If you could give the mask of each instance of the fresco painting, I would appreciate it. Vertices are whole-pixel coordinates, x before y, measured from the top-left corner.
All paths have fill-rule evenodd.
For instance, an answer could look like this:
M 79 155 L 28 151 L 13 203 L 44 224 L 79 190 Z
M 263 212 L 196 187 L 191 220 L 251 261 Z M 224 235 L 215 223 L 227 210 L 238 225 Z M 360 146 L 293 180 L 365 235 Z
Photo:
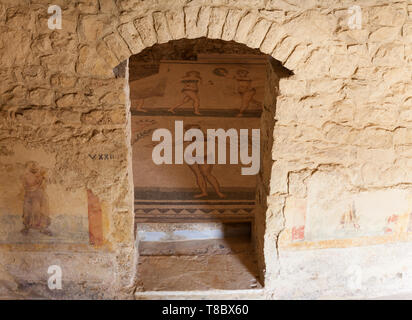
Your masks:
M 46 177 L 46 170 L 38 166 L 37 162 L 33 161 L 26 162 L 26 171 L 23 177 L 24 192 L 23 215 L 23 223 L 24 227 L 21 231 L 22 235 L 27 235 L 31 229 L 37 229 L 39 232 L 48 236 L 53 236 L 49 228 L 51 221 L 49 215 L 49 210 L 48 199 L 45 191 Z
M 152 159 L 152 150 L 159 142 L 152 142 L 152 133 L 159 128 L 164 128 L 173 132 L 176 121 L 183 121 L 185 131 L 195 128 L 204 132 L 205 146 L 208 142 L 206 133 L 208 129 L 259 129 L 266 73 L 266 60 L 239 56 L 234 61 L 221 56 L 219 60 L 215 56 L 200 55 L 197 61 L 168 60 L 159 62 L 158 72 L 130 82 L 132 123 L 133 172 L 134 178 L 136 219 L 143 221 L 162 221 L 167 218 L 176 219 L 193 219 L 197 220 L 208 219 L 251 220 L 255 204 L 256 176 L 241 176 L 241 164 L 206 164 L 207 152 L 206 148 L 204 154 L 205 164 L 186 164 L 156 165 Z M 185 149 L 189 142 L 180 142 Z M 232 147 L 227 138 L 228 150 Z M 131 76 L 135 70 L 130 69 Z
M 345 183 L 344 173 L 338 170 L 328 171 L 317 170 L 310 174 L 301 173 L 300 178 L 292 177 L 293 185 L 291 189 L 291 194 L 285 200 L 283 211 L 285 222 L 284 230 L 280 233 L 279 244 L 285 248 L 316 248 L 343 247 L 390 242 L 401 239 L 409 241 L 411 229 L 412 195 L 408 190 L 397 188 L 390 190 L 383 190 L 356 192 L 347 192 L 348 187 Z
M 305 238 L 305 225 L 307 205 L 307 200 L 302 198 L 295 197 L 291 197 L 286 200 L 284 209 L 287 214 L 287 220 L 285 221 L 286 225 L 285 224 L 286 231 L 281 236 L 281 241 L 286 242 L 290 242 L 303 241 Z
M 252 117 L 260 117 L 262 106 L 266 73 L 266 59 L 255 59 L 237 57 L 238 63 L 232 59 L 223 58 L 210 60 L 207 55 L 201 55 L 197 61 L 190 61 L 168 60 L 160 61 L 157 73 L 144 77 L 132 77 L 137 79 L 130 81 L 131 110 L 134 115 L 141 113 L 149 113 L 146 115 L 156 115 L 169 116 L 176 114 L 184 116 L 195 115 L 223 117 L 247 116 Z M 130 73 L 135 71 L 131 68 Z M 135 72 L 140 72 L 140 68 Z
M 363 192 L 356 194 L 344 194 L 334 203 L 324 206 L 322 199 L 316 198 L 298 199 L 288 198 L 284 211 L 286 220 L 285 231 L 281 234 L 280 241 L 281 245 L 285 247 L 297 245 L 305 247 L 317 246 L 324 247 L 333 247 L 338 245 L 349 246 L 355 243 L 370 243 L 386 241 L 391 241 L 388 237 L 392 237 L 408 239 L 406 232 L 411 232 L 410 205 L 411 194 L 404 190 L 394 190 L 388 191 Z
M 68 190 L 62 185 L 55 182 L 55 174 L 54 170 L 55 162 L 54 156 L 40 149 L 34 150 L 17 144 L 7 154 L 2 156 L 0 160 L 0 181 L 17 181 L 15 184 L 0 184 L 0 198 L 3 205 L 0 209 L 0 244 L 76 244 L 97 246 L 103 244 L 102 216 L 99 199 L 95 195 L 90 196 L 90 190 L 83 188 Z M 25 158 L 29 160 L 21 162 Z
M 348 207 L 346 211 L 342 214 L 340 223 L 342 229 L 349 230 L 347 229 L 354 230 L 359 229 L 358 218 L 356 214 L 356 210 L 354 202 L 352 202 Z

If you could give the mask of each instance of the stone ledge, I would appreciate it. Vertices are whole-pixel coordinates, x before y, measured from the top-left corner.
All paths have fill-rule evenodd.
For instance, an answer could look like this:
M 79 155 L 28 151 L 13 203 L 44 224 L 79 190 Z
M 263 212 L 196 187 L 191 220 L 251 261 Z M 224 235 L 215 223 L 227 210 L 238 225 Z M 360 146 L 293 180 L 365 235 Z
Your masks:
M 249 289 L 245 290 L 221 290 L 199 291 L 158 291 L 136 292 L 135 297 L 136 300 L 233 300 L 257 300 L 265 298 L 265 293 L 264 289 Z

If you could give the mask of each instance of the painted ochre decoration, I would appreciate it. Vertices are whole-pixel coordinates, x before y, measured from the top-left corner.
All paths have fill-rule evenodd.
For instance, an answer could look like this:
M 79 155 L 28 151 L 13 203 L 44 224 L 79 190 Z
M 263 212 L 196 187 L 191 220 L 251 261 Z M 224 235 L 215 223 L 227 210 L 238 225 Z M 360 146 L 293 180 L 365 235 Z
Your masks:
M 152 159 L 152 151 L 157 143 L 152 141 L 152 133 L 159 128 L 164 128 L 174 132 L 175 121 L 183 121 L 185 131 L 195 127 L 205 133 L 209 129 L 250 129 L 259 129 L 266 73 L 266 60 L 259 58 L 232 56 L 199 55 L 197 61 L 175 60 L 160 61 L 157 73 L 130 82 L 132 122 L 133 167 L 135 191 L 135 213 L 138 221 L 190 220 L 189 221 L 210 219 L 235 221 L 252 220 L 255 203 L 256 176 L 241 176 L 240 164 L 200 164 L 186 164 L 156 165 Z M 182 141 L 184 148 L 190 143 Z M 134 75 L 132 68 L 129 74 Z

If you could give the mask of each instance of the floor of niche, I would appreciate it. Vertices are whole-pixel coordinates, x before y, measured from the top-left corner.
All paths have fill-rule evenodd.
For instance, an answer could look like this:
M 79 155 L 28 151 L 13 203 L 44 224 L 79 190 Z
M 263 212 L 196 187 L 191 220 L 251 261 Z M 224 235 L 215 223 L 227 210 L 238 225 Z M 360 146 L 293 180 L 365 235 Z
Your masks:
M 140 282 L 144 291 L 171 291 L 222 290 L 261 289 L 262 287 L 258 280 L 258 268 L 255 254 L 250 243 L 243 239 L 235 239 L 225 240 L 214 240 L 183 241 L 164 243 L 146 243 L 140 244 L 140 253 L 138 271 Z

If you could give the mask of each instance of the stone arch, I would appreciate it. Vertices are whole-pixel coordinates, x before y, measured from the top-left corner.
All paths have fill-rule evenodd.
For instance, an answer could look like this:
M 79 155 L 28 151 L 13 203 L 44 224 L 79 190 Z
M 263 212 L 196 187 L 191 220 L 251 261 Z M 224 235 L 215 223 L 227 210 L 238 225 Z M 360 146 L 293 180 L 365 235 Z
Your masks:
M 120 17 L 98 40 L 96 44 L 96 51 L 100 58 L 104 58 L 106 72 L 110 71 L 132 55 L 137 54 L 154 45 L 182 39 L 194 39 L 203 37 L 228 41 L 233 41 L 261 51 L 279 61 L 285 67 L 293 72 L 301 66 L 306 67 L 308 63 L 304 63 L 316 49 L 308 48 L 308 44 L 315 40 L 324 40 L 329 38 L 331 34 L 328 19 L 316 10 L 312 10 L 301 15 L 304 9 L 297 6 L 287 7 L 275 5 L 271 2 L 263 8 L 257 9 L 253 7 L 253 3 L 245 3 L 240 0 L 234 6 L 204 5 L 200 4 L 180 5 L 164 4 L 144 8 L 140 11 L 135 13 L 131 9 L 124 17 Z M 265 184 L 266 192 L 260 195 L 266 204 L 267 212 L 261 217 L 264 228 L 259 241 L 261 276 L 267 291 L 275 287 L 276 279 L 280 269 L 278 257 L 278 238 L 285 225 L 283 213 L 286 198 L 289 172 L 295 168 L 286 161 L 279 161 L 273 166 L 268 164 L 267 175 L 276 170 L 278 177 L 269 179 Z M 296 84 L 294 80 L 283 85 L 286 94 L 295 89 Z M 286 14 L 287 10 L 294 10 L 293 15 L 295 19 L 286 20 Z M 320 25 L 326 30 L 319 30 L 319 26 L 310 22 L 314 18 L 321 20 Z M 313 67 L 309 71 L 312 77 L 318 67 Z M 278 99 L 282 100 L 282 92 L 277 92 Z M 276 147 L 272 139 L 270 148 Z M 273 127 L 268 134 L 273 136 Z M 298 90 L 303 83 L 298 82 Z M 308 73 L 302 72 L 304 78 Z M 277 86 L 281 85 L 278 78 Z
M 265 239 L 265 220 L 268 207 L 268 203 L 266 199 L 268 195 L 268 186 L 270 182 L 271 170 L 272 163 L 271 158 L 271 149 L 273 146 L 273 139 L 270 139 L 273 135 L 275 108 L 270 108 L 270 106 L 275 106 L 275 98 L 278 93 L 279 77 L 286 77 L 291 75 L 290 71 L 282 67 L 279 61 L 275 61 L 266 55 L 262 55 L 267 57 L 267 74 L 266 83 L 270 84 L 270 89 L 266 89 L 264 99 L 267 106 L 261 116 L 262 125 L 260 127 L 262 133 L 261 140 L 262 144 L 261 153 L 262 162 L 261 163 L 261 172 L 258 179 L 260 185 L 257 186 L 256 193 L 257 202 L 256 211 L 253 223 L 253 238 L 255 246 L 258 250 L 258 255 L 260 278 L 264 281 L 265 277 L 264 270 L 268 270 L 263 250 Z M 183 41 L 203 41 L 208 39 L 204 37 L 202 38 L 171 40 L 171 47 L 181 47 Z M 266 247 L 268 256 L 272 255 L 276 250 L 276 239 L 270 238 Z M 123 77 L 126 61 L 124 61 L 115 68 L 115 73 Z M 149 50 L 154 48 L 155 52 L 159 52 L 161 47 L 165 48 L 164 46 L 156 44 L 147 48 Z M 237 52 L 248 48 L 243 44 L 234 47 L 237 48 L 232 52 Z M 278 235 L 278 229 L 274 227 L 272 234 Z M 259 50 L 250 50 L 246 52 L 257 54 Z M 235 45 L 234 41 L 227 41 L 227 45 Z M 148 54 L 146 48 L 141 51 L 143 55 Z M 273 220 L 279 220 L 280 215 L 275 215 Z M 212 43 L 220 43 L 226 41 L 213 42 L 217 40 L 212 38 Z M 136 229 L 139 222 L 135 222 L 135 231 Z M 170 52 L 166 48 L 165 52 Z M 230 50 L 226 53 L 232 53 Z
M 115 26 L 96 43 L 97 53 L 107 62 L 107 67 L 111 69 L 132 55 L 137 54 L 146 48 L 173 40 L 199 38 L 203 37 L 228 41 L 234 41 L 255 49 L 259 49 L 262 53 L 267 54 L 280 61 L 286 68 L 293 70 L 307 55 L 306 45 L 302 45 L 306 39 L 299 39 L 287 33 L 280 20 L 276 15 L 266 10 L 261 11 L 225 6 L 209 6 L 191 5 L 161 9 L 153 9 L 140 16 L 129 18 L 124 21 L 117 22 Z
M 228 41 L 234 41 L 254 49 L 258 49 L 263 53 L 273 57 L 289 69 L 293 69 L 306 55 L 306 46 L 300 45 L 295 37 L 287 35 L 284 28 L 272 17 L 267 17 L 255 10 L 242 9 L 223 6 L 200 6 L 192 5 L 156 10 L 150 10 L 143 16 L 134 17 L 117 23 L 112 32 L 101 37 L 96 44 L 97 52 L 106 62 L 106 68 L 111 70 L 132 55 L 137 54 L 154 45 L 182 39 L 194 39 L 203 37 Z M 266 214 L 260 217 L 264 230 L 259 230 L 260 236 L 260 269 L 265 273 L 261 275 L 266 288 L 273 287 L 267 282 L 272 282 L 276 277 L 279 267 L 276 257 L 277 243 L 277 238 L 282 228 L 282 209 L 284 202 L 284 196 L 265 201 L 272 218 L 268 220 L 265 218 Z M 287 172 L 281 174 L 286 183 Z M 266 233 L 267 228 L 270 228 L 270 232 Z M 267 197 L 271 194 L 265 192 Z

